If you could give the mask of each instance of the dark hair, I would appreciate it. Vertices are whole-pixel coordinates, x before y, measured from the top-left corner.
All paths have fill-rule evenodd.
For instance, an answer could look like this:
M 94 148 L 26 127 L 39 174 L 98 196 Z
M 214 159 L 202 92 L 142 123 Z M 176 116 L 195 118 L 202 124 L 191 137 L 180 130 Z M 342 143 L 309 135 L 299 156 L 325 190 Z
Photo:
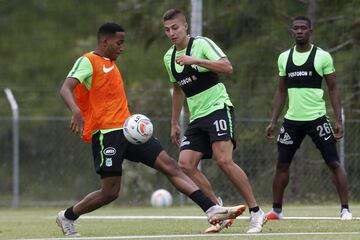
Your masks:
M 165 21 L 173 19 L 179 16 L 181 17 L 184 22 L 186 22 L 186 18 L 184 14 L 180 10 L 176 9 L 170 9 L 166 11 L 163 16 L 163 21 Z
M 299 20 L 301 20 L 306 21 L 309 28 L 312 29 L 312 24 L 310 18 L 309 18 L 305 16 L 298 16 L 294 18 L 293 17 L 293 22 Z
M 121 26 L 117 24 L 112 22 L 107 22 L 109 23 L 105 23 L 98 29 L 97 36 L 97 37 L 99 41 L 101 37 L 107 37 L 112 36 L 118 32 L 123 32 L 125 31 Z

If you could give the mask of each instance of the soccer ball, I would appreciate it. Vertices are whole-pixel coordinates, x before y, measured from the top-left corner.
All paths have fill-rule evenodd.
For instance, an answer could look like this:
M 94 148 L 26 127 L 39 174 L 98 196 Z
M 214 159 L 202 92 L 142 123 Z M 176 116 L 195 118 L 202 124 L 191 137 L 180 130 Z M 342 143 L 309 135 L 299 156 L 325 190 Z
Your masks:
M 130 143 L 138 145 L 146 142 L 152 137 L 153 131 L 153 126 L 149 118 L 144 115 L 140 114 L 134 114 L 129 117 L 125 121 L 123 130 L 125 137 Z
M 172 201 L 173 201 L 171 194 L 166 190 L 164 189 L 161 189 L 154 191 L 151 197 L 151 205 L 155 207 L 168 207 L 172 205 Z

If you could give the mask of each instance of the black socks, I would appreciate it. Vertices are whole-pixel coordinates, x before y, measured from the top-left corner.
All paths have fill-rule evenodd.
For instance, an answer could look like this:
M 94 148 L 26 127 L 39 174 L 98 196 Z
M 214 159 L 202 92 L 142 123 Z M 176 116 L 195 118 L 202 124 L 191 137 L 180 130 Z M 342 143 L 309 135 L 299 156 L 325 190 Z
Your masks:
M 282 212 L 282 203 L 275 203 L 274 201 L 273 205 L 273 209 L 277 214 L 278 212 L 278 214 Z
M 205 212 L 211 207 L 215 205 L 217 205 L 216 204 L 212 202 L 209 198 L 205 196 L 203 192 L 199 189 L 200 190 L 195 191 L 189 195 L 189 198 L 193 200 L 196 204 L 200 206 L 201 209 Z
M 341 204 L 341 211 L 344 209 L 348 209 L 350 212 L 349 208 L 349 205 L 347 204 Z
M 80 217 L 76 215 L 75 214 L 73 211 L 73 206 L 67 209 L 66 210 L 64 214 L 64 215 L 67 219 L 75 221 L 76 220 Z
M 259 207 L 257 205 L 256 207 L 250 208 L 249 207 L 249 212 L 254 212 L 255 213 L 259 211 Z

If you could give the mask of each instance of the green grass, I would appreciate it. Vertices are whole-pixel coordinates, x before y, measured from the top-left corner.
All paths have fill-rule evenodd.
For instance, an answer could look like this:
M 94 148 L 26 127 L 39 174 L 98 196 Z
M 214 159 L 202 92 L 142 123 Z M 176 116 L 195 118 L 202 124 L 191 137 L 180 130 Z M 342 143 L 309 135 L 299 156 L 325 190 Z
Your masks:
M 360 239 L 360 224 L 359 220 L 348 221 L 330 220 L 295 220 L 269 221 L 264 227 L 263 234 L 251 236 L 247 235 L 241 236 L 233 236 L 225 234 L 244 234 L 248 226 L 248 220 L 242 219 L 238 219 L 234 225 L 222 232 L 225 235 L 215 235 L 180 238 L 172 237 L 166 239 L 246 239 L 287 239 L 292 240 L 299 239 L 303 240 L 308 239 L 340 239 L 344 240 L 351 239 Z M 204 230 L 208 225 L 205 219 L 187 220 L 100 220 L 80 218 L 78 222 L 77 229 L 82 236 L 91 237 L 131 236 L 138 235 L 177 235 L 202 234 Z M 0 239 L 39 238 L 58 238 L 63 237 L 55 222 L 55 217 L 60 208 L 23 208 L 15 210 L 7 209 L 0 209 Z M 204 216 L 200 209 L 188 206 L 159 209 L 148 207 L 119 207 L 109 206 L 86 215 L 89 216 L 101 216 L 105 215 L 118 216 L 130 216 L 149 215 L 172 216 L 176 215 L 193 216 Z M 285 207 L 285 216 L 290 217 L 334 217 L 338 215 L 339 207 L 335 205 L 292 205 Z M 360 216 L 360 205 L 351 205 L 351 209 L 355 218 Z M 294 235 L 294 233 L 320 233 L 325 233 L 324 235 Z M 331 232 L 340 233 L 340 234 L 331 235 L 326 233 Z M 268 211 L 270 206 L 265 206 L 263 210 Z M 358 234 L 345 234 L 356 232 Z M 247 212 L 244 216 L 248 216 Z M 285 235 L 278 235 L 282 233 Z

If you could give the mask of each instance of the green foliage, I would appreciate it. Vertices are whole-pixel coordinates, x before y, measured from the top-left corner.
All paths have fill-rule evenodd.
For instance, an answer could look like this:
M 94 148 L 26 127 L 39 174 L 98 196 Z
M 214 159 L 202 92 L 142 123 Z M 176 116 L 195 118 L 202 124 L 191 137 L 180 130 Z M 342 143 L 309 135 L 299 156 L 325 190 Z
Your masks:
M 168 8 L 178 8 L 184 10 L 190 24 L 191 0 L 102 0 L 72 0 L 60 1 L 46 0 L 10 1 L 0 0 L 0 26 L 2 33 L 0 40 L 0 77 L 0 92 L 6 87 L 11 88 L 19 104 L 21 117 L 32 119 L 41 116 L 59 116 L 65 118 L 64 122 L 21 122 L 21 154 L 22 194 L 37 201 L 41 199 L 58 200 L 78 199 L 96 186 L 98 180 L 93 171 L 90 147 L 81 143 L 67 131 L 69 111 L 58 96 L 59 88 L 77 58 L 86 52 L 93 50 L 96 45 L 96 31 L 101 24 L 107 21 L 116 21 L 126 29 L 125 52 L 118 58 L 118 64 L 123 74 L 131 111 L 146 114 L 155 120 L 155 133 L 172 156 L 176 157 L 178 152 L 169 142 L 171 109 L 170 84 L 163 63 L 163 55 L 171 45 L 163 32 L 162 15 Z M 274 143 L 264 142 L 263 133 L 266 120 L 271 117 L 272 101 L 277 84 L 277 56 L 294 44 L 289 31 L 291 18 L 297 15 L 309 15 L 310 9 L 309 1 L 269 0 L 203 0 L 203 35 L 211 38 L 224 50 L 234 67 L 234 74 L 230 76 L 220 76 L 228 90 L 235 107 L 237 118 L 241 123 L 238 127 L 238 147 L 234 154 L 237 163 L 245 169 L 257 187 L 255 191 L 265 199 L 270 199 L 270 181 L 276 155 Z M 316 5 L 313 42 L 327 51 L 331 49 L 337 71 L 338 85 L 341 90 L 348 120 L 359 118 L 360 100 L 360 0 L 318 0 Z M 142 176 L 134 174 L 138 172 L 137 165 L 128 164 L 126 174 L 124 196 L 140 195 L 134 200 L 138 201 L 150 191 L 149 186 L 170 186 L 166 178 L 149 170 L 141 170 Z M 11 172 L 3 169 L 11 169 L 11 123 L 2 119 L 0 126 L 0 148 L 3 160 L 0 174 L 1 178 L 0 192 L 11 192 Z M 223 177 L 213 163 L 205 162 L 204 167 L 216 189 L 224 189 Z M 349 146 L 349 179 L 356 179 L 359 168 L 356 164 L 358 150 L 355 144 Z M 0 117 L 7 118 L 12 114 L 4 94 L 0 93 Z M 357 122 L 350 122 L 348 143 L 359 136 Z M 222 192 L 232 202 L 235 198 L 230 192 Z M 48 190 L 60 185 L 64 187 L 56 188 L 57 196 Z M 351 188 L 355 197 L 359 199 L 354 183 Z M 136 182 L 141 188 L 131 188 L 130 182 Z M 323 184 L 329 183 L 327 174 Z
M 162 62 L 162 56 L 171 45 L 165 37 L 162 28 L 162 15 L 168 8 L 179 8 L 185 12 L 190 23 L 191 1 L 166 0 L 162 1 L 141 0 L 69 1 L 34 0 L 30 1 L 1 1 L 0 24 L 3 33 L 0 42 L 0 52 L 4 57 L 0 59 L 1 88 L 10 86 L 19 102 L 21 114 L 26 116 L 67 114 L 67 110 L 58 97 L 58 89 L 77 57 L 87 51 L 94 49 L 96 42 L 95 33 L 100 24 L 106 21 L 115 21 L 123 25 L 127 33 L 126 50 L 119 60 L 119 64 L 123 72 L 128 90 L 134 90 L 130 104 L 136 106 L 139 101 L 145 103 L 151 100 L 151 96 L 160 96 L 160 99 L 167 99 L 169 95 L 167 90 L 159 90 L 171 87 Z M 241 94 L 241 98 L 235 91 L 232 97 L 241 109 L 256 107 L 259 113 L 263 113 L 264 104 L 268 108 L 268 98 L 272 99 L 276 81 L 276 60 L 279 53 L 293 44 L 289 32 L 290 18 L 296 15 L 307 15 L 310 6 L 302 1 L 273 0 L 269 1 L 255 1 L 209 0 L 203 2 L 203 35 L 210 37 L 223 48 L 234 65 L 235 73 L 230 77 L 223 77 L 229 89 L 237 89 Z M 325 49 L 331 49 L 350 39 L 351 43 L 333 53 L 336 66 L 339 71 L 340 86 L 345 89 L 345 96 L 350 95 L 353 88 L 359 86 L 358 73 L 359 51 L 355 51 L 358 47 L 359 35 L 359 2 L 342 0 L 330 1 L 317 1 L 314 41 Z M 0 101 L 0 115 L 10 115 L 5 101 Z M 251 97 L 255 92 L 265 97 L 256 99 Z M 249 99 L 248 105 L 241 101 L 242 97 Z M 357 98 L 347 103 L 351 107 Z M 159 110 L 155 108 L 148 111 L 155 113 Z M 143 98 L 145 89 L 149 97 Z

